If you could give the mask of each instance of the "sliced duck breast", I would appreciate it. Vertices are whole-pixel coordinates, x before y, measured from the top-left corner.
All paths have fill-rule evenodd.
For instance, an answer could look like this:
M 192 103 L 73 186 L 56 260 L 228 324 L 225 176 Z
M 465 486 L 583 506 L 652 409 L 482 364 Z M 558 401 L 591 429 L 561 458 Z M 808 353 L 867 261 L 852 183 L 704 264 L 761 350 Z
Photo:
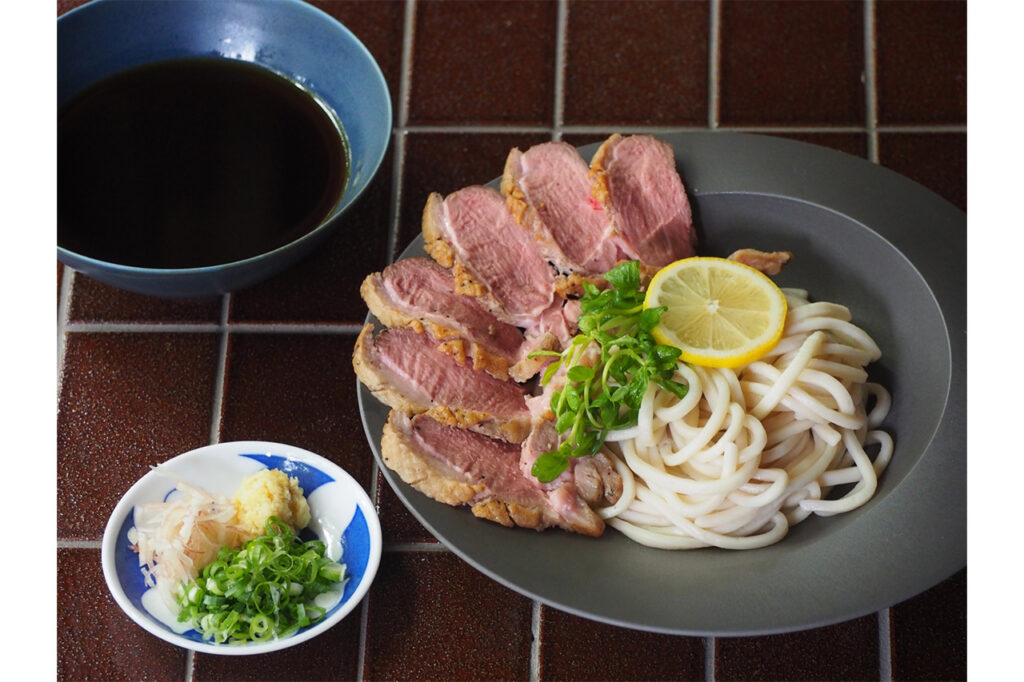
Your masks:
M 564 348 L 569 344 L 578 330 L 579 306 L 578 301 L 561 299 L 557 299 L 554 303 L 540 315 L 534 326 L 527 331 L 527 338 L 532 338 L 538 336 L 547 335 L 557 339 L 559 348 Z
M 670 145 L 649 135 L 622 136 L 615 133 L 599 147 L 590 164 L 594 180 L 593 194 L 610 212 L 615 228 L 634 258 L 648 266 L 661 267 L 677 260 L 695 255 L 696 237 L 692 222 L 691 208 L 681 179 L 676 169 L 674 154 Z
M 615 469 L 612 463 L 605 454 L 598 452 L 592 456 L 571 460 L 574 481 L 578 494 L 592 506 L 610 506 L 619 500 L 623 491 L 623 485 L 622 478 Z
M 622 479 L 609 459 L 603 453 L 599 452 L 591 456 L 570 459 L 567 469 L 553 481 L 541 485 L 547 490 L 554 490 L 571 482 L 578 496 L 592 506 L 608 506 L 617 502 L 623 491 Z M 532 477 L 532 466 L 538 457 L 557 448 L 561 441 L 552 421 L 536 421 L 533 430 L 527 440 L 522 443 L 519 467 L 525 476 Z
M 509 152 L 499 190 L 475 184 L 447 195 L 431 193 L 423 210 L 422 231 L 427 258 L 407 258 L 365 278 L 359 293 L 385 329 L 366 324 L 356 340 L 352 361 L 357 377 L 391 412 L 382 432 L 382 462 L 415 489 L 444 504 L 469 507 L 475 516 L 502 524 L 542 530 L 553 527 L 597 537 L 606 527 L 596 509 L 616 503 L 623 493 L 623 480 L 610 455 L 575 458 L 553 482 L 541 483 L 531 472 L 538 457 L 557 448 L 560 440 L 550 406 L 551 395 L 567 381 L 563 366 L 543 388 L 536 377 L 553 359 L 549 354 L 528 357 L 535 351 L 561 351 L 577 333 L 581 296 L 588 282 L 600 288 L 610 285 L 602 276 L 622 260 L 639 260 L 642 284 L 664 265 L 695 254 L 696 239 L 689 202 L 670 146 L 648 135 L 613 135 L 599 147 L 589 165 L 570 144 L 551 142 Z M 731 257 L 766 271 L 781 269 L 791 254 L 744 249 Z M 583 364 L 597 349 L 586 349 Z
M 440 350 L 451 353 L 456 359 L 469 361 L 474 369 L 482 369 L 502 380 L 509 379 L 509 369 L 521 360 L 525 342 L 524 334 L 515 326 L 499 320 L 476 298 L 455 293 L 453 274 L 430 259 L 415 257 L 402 260 L 366 277 L 359 291 L 372 314 L 388 327 L 409 326 L 421 331 L 425 326 L 433 337 L 446 340 Z
M 606 208 L 592 196 L 589 166 L 573 146 L 563 142 L 547 142 L 530 147 L 524 152 L 514 148 L 508 155 L 501 183 L 501 189 L 517 222 L 532 235 L 542 255 L 553 263 L 563 273 L 602 274 L 615 266 L 620 254 L 612 235 L 612 223 Z
M 409 417 L 397 410 L 392 410 L 382 435 L 381 452 L 383 461 L 408 484 L 435 500 L 454 506 L 469 505 L 474 515 L 509 527 L 518 526 L 540 530 L 553 526 L 595 537 L 603 533 L 605 523 L 578 494 L 572 479 L 552 488 L 546 488 L 533 477 L 524 475 L 520 468 L 521 447 L 513 444 L 489 438 L 479 433 L 449 426 L 424 415 Z
M 500 319 L 524 328 L 533 327 L 541 315 L 555 303 L 555 273 L 540 253 L 530 234 L 517 225 L 504 199 L 497 190 L 481 186 L 469 186 L 443 198 L 437 193 L 431 194 L 424 209 L 422 228 L 426 251 L 442 266 L 452 268 L 458 293 L 480 297 Z
M 529 434 L 531 427 L 531 415 L 526 403 L 524 390 L 515 382 L 499 380 L 437 349 L 438 341 L 426 332 L 418 332 L 411 327 L 397 327 L 384 330 L 374 338 L 374 325 L 366 324 L 357 339 L 353 355 L 353 366 L 360 381 L 381 401 L 393 408 L 412 413 L 427 413 L 447 424 L 476 431 L 515 443 L 522 442 Z

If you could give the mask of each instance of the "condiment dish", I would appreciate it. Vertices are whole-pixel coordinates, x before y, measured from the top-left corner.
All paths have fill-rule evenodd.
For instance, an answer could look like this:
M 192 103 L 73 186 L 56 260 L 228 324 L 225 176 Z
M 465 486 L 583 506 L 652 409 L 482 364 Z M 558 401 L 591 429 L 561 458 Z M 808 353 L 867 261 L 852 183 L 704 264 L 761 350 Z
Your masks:
M 344 470 L 321 456 L 290 445 L 257 441 L 240 441 L 211 445 L 181 454 L 155 467 L 131 487 L 115 507 L 103 534 L 101 555 L 103 574 L 114 599 L 130 618 L 150 633 L 177 646 L 201 652 L 234 655 L 266 653 L 299 644 L 327 630 L 352 612 L 366 594 L 375 576 L 381 558 L 382 540 L 380 526 L 373 504 L 363 488 Z M 264 468 L 275 468 L 298 480 L 310 507 L 311 521 L 300 537 L 315 536 L 327 545 L 326 554 L 345 565 L 347 578 L 341 600 L 327 612 L 323 619 L 289 637 L 242 644 L 218 644 L 205 640 L 198 632 L 178 623 L 174 615 L 160 601 L 155 589 L 147 586 L 136 554 L 127 536 L 134 523 L 134 509 L 138 505 L 171 499 L 178 481 L 183 481 L 215 495 L 230 497 L 244 478 Z
M 341 195 L 318 221 L 314 215 L 310 228 L 288 232 L 292 225 L 280 225 L 282 239 L 259 248 L 182 265 L 144 262 L 119 253 L 115 259 L 102 245 L 103 238 L 129 245 L 157 233 L 151 213 L 161 207 L 200 202 L 194 192 L 151 200 L 126 227 L 110 232 L 119 238 L 97 237 L 98 246 L 86 250 L 58 237 L 57 259 L 94 279 L 129 291 L 165 297 L 199 297 L 216 295 L 249 287 L 289 267 L 318 247 L 343 221 L 343 216 L 365 190 L 380 167 L 390 141 L 392 120 L 391 99 L 384 76 L 370 53 L 352 32 L 329 15 L 302 0 L 222 0 L 206 2 L 94 0 L 61 16 L 57 22 L 58 48 L 58 108 L 97 83 L 143 65 L 197 57 L 239 61 L 261 67 L 288 80 L 313 96 L 338 124 L 348 152 Z M 246 220 L 238 220 L 229 242 L 247 243 Z M 216 241 L 206 230 L 195 230 L 196 252 Z M 164 228 L 172 245 L 193 244 L 174 236 L 179 227 Z M 107 220 L 83 219 L 79 230 L 110 224 Z M 57 183 L 66 187 L 76 182 L 72 176 Z M 218 135 L 217 130 L 204 130 L 202 134 Z M 175 226 L 196 221 L 170 221 Z M 96 198 L 97 190 L 82 193 Z M 273 162 L 264 176 L 274 173 Z M 149 131 L 150 139 L 161 131 Z

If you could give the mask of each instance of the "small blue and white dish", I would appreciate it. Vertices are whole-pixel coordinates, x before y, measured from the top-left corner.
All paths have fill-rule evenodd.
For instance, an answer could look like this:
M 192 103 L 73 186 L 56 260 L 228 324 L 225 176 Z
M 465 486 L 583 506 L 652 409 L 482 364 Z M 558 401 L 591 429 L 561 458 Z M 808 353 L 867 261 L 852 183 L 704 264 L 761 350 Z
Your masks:
M 293 446 L 259 441 L 240 441 L 216 444 L 190 451 L 173 458 L 153 469 L 132 486 L 116 506 L 105 528 L 101 556 L 104 577 L 115 601 L 136 623 L 155 636 L 178 646 L 200 652 L 231 655 L 266 653 L 299 644 L 327 630 L 352 612 L 367 593 L 379 566 L 382 548 L 381 528 L 373 504 L 363 488 L 344 470 L 319 455 Z M 208 642 L 196 631 L 176 622 L 176 618 L 164 606 L 153 588 L 147 587 L 140 567 L 138 554 L 133 551 L 127 536 L 134 523 L 134 510 L 137 505 L 168 500 L 175 494 L 176 481 L 184 481 L 214 494 L 230 498 L 245 477 L 265 468 L 276 468 L 297 479 L 307 499 L 311 514 L 309 526 L 299 535 L 319 538 L 327 547 L 326 555 L 345 564 L 347 580 L 341 600 L 327 612 L 323 619 L 289 637 L 236 645 Z

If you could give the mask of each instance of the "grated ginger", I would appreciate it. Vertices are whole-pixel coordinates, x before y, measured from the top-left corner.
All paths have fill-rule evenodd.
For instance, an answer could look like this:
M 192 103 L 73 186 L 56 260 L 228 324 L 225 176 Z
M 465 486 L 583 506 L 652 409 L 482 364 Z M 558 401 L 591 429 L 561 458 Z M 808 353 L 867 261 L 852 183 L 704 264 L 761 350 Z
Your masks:
M 254 538 L 266 533 L 266 520 L 273 515 L 289 526 L 294 533 L 307 526 L 310 519 L 310 509 L 296 478 L 290 477 L 278 469 L 264 469 L 245 478 L 235 493 L 232 499 L 236 512 L 235 525 L 243 532 Z

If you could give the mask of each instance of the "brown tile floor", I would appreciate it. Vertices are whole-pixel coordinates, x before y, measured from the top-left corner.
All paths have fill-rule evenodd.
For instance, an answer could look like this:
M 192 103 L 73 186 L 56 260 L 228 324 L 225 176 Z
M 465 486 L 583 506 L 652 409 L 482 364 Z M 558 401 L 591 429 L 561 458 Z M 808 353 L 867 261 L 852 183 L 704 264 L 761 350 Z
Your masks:
M 573 0 L 568 5 L 565 38 L 564 105 L 561 119 L 565 125 L 627 125 L 704 126 L 708 124 L 709 3 L 691 2 L 580 2 Z
M 722 125 L 783 125 L 787 126 L 844 125 L 861 125 L 865 122 L 864 45 L 863 3 L 858 2 L 725 2 L 721 7 L 719 120 Z
M 311 258 L 271 281 L 222 299 L 167 301 L 118 291 L 58 266 L 58 311 L 62 334 L 57 449 L 58 678 L 63 679 L 665 680 L 830 679 L 958 680 L 966 678 L 966 570 L 905 603 L 858 619 L 802 633 L 730 639 L 675 637 L 620 629 L 543 607 L 487 578 L 436 543 L 389 489 L 373 464 L 359 419 L 349 354 L 365 310 L 356 293 L 361 277 L 389 262 L 417 233 L 419 213 L 429 191 L 446 192 L 499 175 L 507 149 L 557 137 L 585 145 L 618 130 L 739 129 L 789 137 L 844 150 L 906 174 L 966 210 L 966 2 L 596 2 L 584 0 L 477 2 L 316 0 L 315 4 L 353 28 L 381 64 L 395 102 L 395 141 L 377 179 L 352 216 L 361 238 L 340 235 Z M 346 468 L 377 497 L 387 546 L 380 574 L 361 610 L 318 639 L 276 654 L 251 658 L 193 655 L 147 635 L 119 611 L 104 586 L 99 566 L 99 537 L 115 501 L 151 464 L 215 439 L 278 439 L 323 453 Z M 58 15 L 82 2 L 57 0 Z
M 371 589 L 367 619 L 365 680 L 439 679 L 454 680 L 529 679 L 531 662 L 533 604 L 530 600 L 499 585 L 447 551 L 386 552 L 377 579 Z
M 93 541 L 101 537 L 107 518 L 120 497 L 148 468 L 174 455 L 209 443 L 214 390 L 217 370 L 218 336 L 211 333 L 69 333 L 64 351 L 64 367 L 57 426 L 58 538 Z
M 757 637 L 721 638 L 716 641 L 715 680 L 727 681 L 748 680 L 862 680 L 875 679 L 879 674 L 879 639 L 877 617 L 866 616 L 861 618 L 831 626 L 800 632 Z
M 552 120 L 555 82 L 557 5 L 545 0 L 521 0 L 512 4 L 483 1 L 425 2 L 417 5 L 414 31 L 410 94 L 406 121 L 411 125 L 519 125 L 548 126 Z

